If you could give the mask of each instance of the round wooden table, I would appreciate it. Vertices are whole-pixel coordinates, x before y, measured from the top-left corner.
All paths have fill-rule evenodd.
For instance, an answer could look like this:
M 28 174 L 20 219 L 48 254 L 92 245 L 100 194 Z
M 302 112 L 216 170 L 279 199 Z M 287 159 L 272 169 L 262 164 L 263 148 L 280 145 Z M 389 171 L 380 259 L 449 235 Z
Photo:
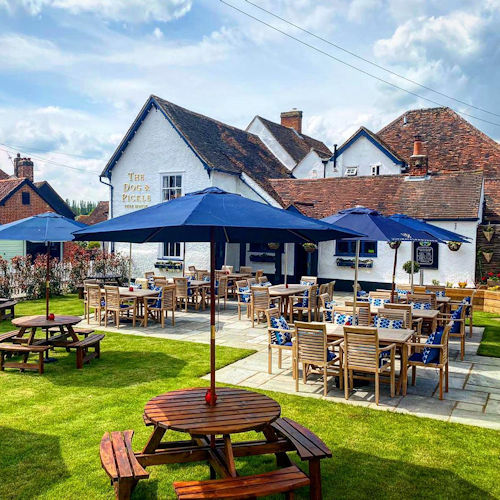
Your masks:
M 27 316 L 16 318 L 12 320 L 13 325 L 19 327 L 18 337 L 22 337 L 29 328 L 31 331 L 26 344 L 30 345 L 34 343 L 36 331 L 38 328 L 45 329 L 46 342 L 50 345 L 49 330 L 51 328 L 58 327 L 60 331 L 60 335 L 66 335 L 66 337 L 70 337 L 72 342 L 77 342 L 79 339 L 72 326 L 80 322 L 81 318 L 77 316 L 56 315 L 54 320 L 47 319 L 45 315 L 38 315 L 34 316 Z M 48 351 L 46 351 L 46 362 L 55 361 L 55 358 L 48 358 Z
M 146 404 L 144 413 L 145 417 L 155 425 L 165 429 L 170 429 L 195 435 L 227 435 L 254 430 L 258 431 L 266 427 L 281 415 L 281 407 L 276 401 L 262 394 L 240 389 L 220 387 L 216 389 L 217 401 L 216 406 L 209 406 L 205 401 L 206 388 L 187 389 L 174 391 L 155 397 Z

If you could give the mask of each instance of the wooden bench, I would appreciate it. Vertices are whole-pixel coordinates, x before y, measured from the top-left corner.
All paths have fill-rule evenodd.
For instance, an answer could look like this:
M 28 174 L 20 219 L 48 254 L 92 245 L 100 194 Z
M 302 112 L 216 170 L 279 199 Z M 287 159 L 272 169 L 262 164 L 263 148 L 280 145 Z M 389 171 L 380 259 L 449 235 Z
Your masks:
M 7 319 L 13 319 L 15 316 L 15 306 L 18 302 L 16 300 L 8 299 L 0 299 L 0 321 Z
M 9 341 L 13 338 L 19 335 L 19 331 L 15 330 L 16 331 L 11 331 L 0 334 L 0 343 L 3 342 Z
M 178 499 L 183 500 L 208 499 L 252 499 L 275 494 L 285 493 L 287 499 L 292 500 L 295 490 L 309 485 L 309 479 L 305 473 L 300 470 L 296 465 L 266 473 L 257 475 L 201 481 L 174 482 L 173 486 Z
M 100 358 L 100 342 L 106 336 L 103 334 L 93 334 L 95 335 L 90 335 L 79 341 L 70 343 L 65 346 L 70 349 L 75 347 L 76 351 L 76 363 L 77 369 L 82 369 L 84 364 L 95 358 Z M 88 352 L 88 348 L 94 348 L 94 352 Z
M 5 368 L 18 368 L 22 371 L 26 370 L 37 371 L 42 375 L 44 372 L 44 362 L 43 355 L 49 348 L 49 346 L 35 345 L 25 345 L 1 343 L 0 346 L 0 371 L 4 371 Z M 15 362 L 13 361 L 5 362 L 5 353 L 20 353 L 24 354 L 24 360 Z M 28 363 L 27 361 L 30 353 L 38 353 L 39 358 L 37 363 Z
M 149 474 L 139 463 L 136 458 L 132 449 L 132 440 L 134 433 L 131 429 L 123 432 L 119 432 L 105 433 L 101 441 L 100 448 L 100 456 L 102 466 L 111 479 L 111 484 L 113 485 L 116 499 L 121 500 L 128 500 L 139 479 L 149 479 Z
M 330 450 L 322 440 L 309 430 L 291 419 L 287 418 L 277 418 L 271 425 L 278 435 L 287 439 L 293 446 L 297 452 L 301 460 L 308 461 L 309 467 L 309 476 L 311 483 L 310 499 L 318 500 L 322 499 L 321 479 L 320 460 L 326 458 L 331 458 L 332 454 Z

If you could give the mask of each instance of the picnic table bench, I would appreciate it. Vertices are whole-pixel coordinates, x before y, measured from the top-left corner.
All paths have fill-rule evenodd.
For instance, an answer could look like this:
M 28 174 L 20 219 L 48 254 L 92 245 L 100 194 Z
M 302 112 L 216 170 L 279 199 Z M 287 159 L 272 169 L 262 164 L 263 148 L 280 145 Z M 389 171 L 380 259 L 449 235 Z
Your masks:
M 42 375 L 44 371 L 44 353 L 49 350 L 50 346 L 38 345 L 30 345 L 18 344 L 0 343 L 0 371 L 4 371 L 5 368 L 17 368 L 22 371 L 26 370 L 37 371 Z M 24 353 L 23 361 L 5 361 L 5 357 L 6 353 L 16 354 L 17 353 Z M 38 353 L 39 358 L 37 363 L 28 363 L 28 358 L 30 353 Z
M 0 321 L 8 319 L 13 319 L 15 316 L 15 306 L 17 303 L 17 301 L 12 299 L 0 299 Z

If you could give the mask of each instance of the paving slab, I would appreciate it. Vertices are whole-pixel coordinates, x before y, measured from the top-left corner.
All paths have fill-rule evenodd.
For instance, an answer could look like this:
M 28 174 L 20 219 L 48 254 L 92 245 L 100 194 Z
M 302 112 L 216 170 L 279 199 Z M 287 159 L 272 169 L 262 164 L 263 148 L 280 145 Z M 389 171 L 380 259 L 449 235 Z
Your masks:
M 497 415 L 493 414 L 483 414 L 475 412 L 459 409 L 455 409 L 452 413 L 449 421 L 463 424 L 470 425 L 485 427 L 500 430 L 500 420 Z

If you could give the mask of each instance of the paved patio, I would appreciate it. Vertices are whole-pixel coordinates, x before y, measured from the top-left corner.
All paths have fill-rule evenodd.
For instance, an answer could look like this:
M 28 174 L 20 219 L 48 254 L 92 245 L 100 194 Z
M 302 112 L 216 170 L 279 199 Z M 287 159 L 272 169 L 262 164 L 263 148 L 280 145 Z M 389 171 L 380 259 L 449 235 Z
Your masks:
M 371 384 L 355 389 L 347 401 L 342 391 L 335 386 L 333 378 L 329 379 L 329 394 L 324 398 L 322 380 L 310 378 L 306 386 L 300 381 L 299 392 L 295 392 L 289 353 L 284 355 L 282 370 L 277 367 L 277 353 L 273 353 L 273 374 L 267 372 L 267 330 L 264 322 L 252 328 L 251 323 L 244 315 L 242 321 L 238 320 L 236 304 L 229 300 L 226 309 L 217 314 L 217 344 L 232 347 L 252 349 L 255 353 L 217 371 L 217 382 L 323 399 L 339 403 L 364 406 L 375 409 L 405 413 L 448 421 L 491 428 L 500 430 L 500 358 L 478 356 L 477 351 L 484 329 L 475 327 L 472 338 L 466 340 L 466 353 L 464 361 L 459 361 L 459 341 L 450 340 L 449 392 L 444 395 L 445 399 L 440 401 L 438 397 L 438 371 L 430 369 L 417 369 L 417 381 L 415 386 L 408 385 L 407 397 L 398 396 L 390 399 L 388 384 L 381 384 L 380 406 L 374 403 L 374 388 Z M 208 311 L 194 311 L 190 308 L 189 313 L 177 312 L 175 329 L 168 320 L 165 329 L 154 323 L 145 328 L 122 324 L 119 329 L 112 327 L 99 327 L 100 330 L 116 331 L 125 334 L 149 336 L 209 344 Z M 343 301 L 345 296 L 339 294 L 334 298 L 339 302 Z

